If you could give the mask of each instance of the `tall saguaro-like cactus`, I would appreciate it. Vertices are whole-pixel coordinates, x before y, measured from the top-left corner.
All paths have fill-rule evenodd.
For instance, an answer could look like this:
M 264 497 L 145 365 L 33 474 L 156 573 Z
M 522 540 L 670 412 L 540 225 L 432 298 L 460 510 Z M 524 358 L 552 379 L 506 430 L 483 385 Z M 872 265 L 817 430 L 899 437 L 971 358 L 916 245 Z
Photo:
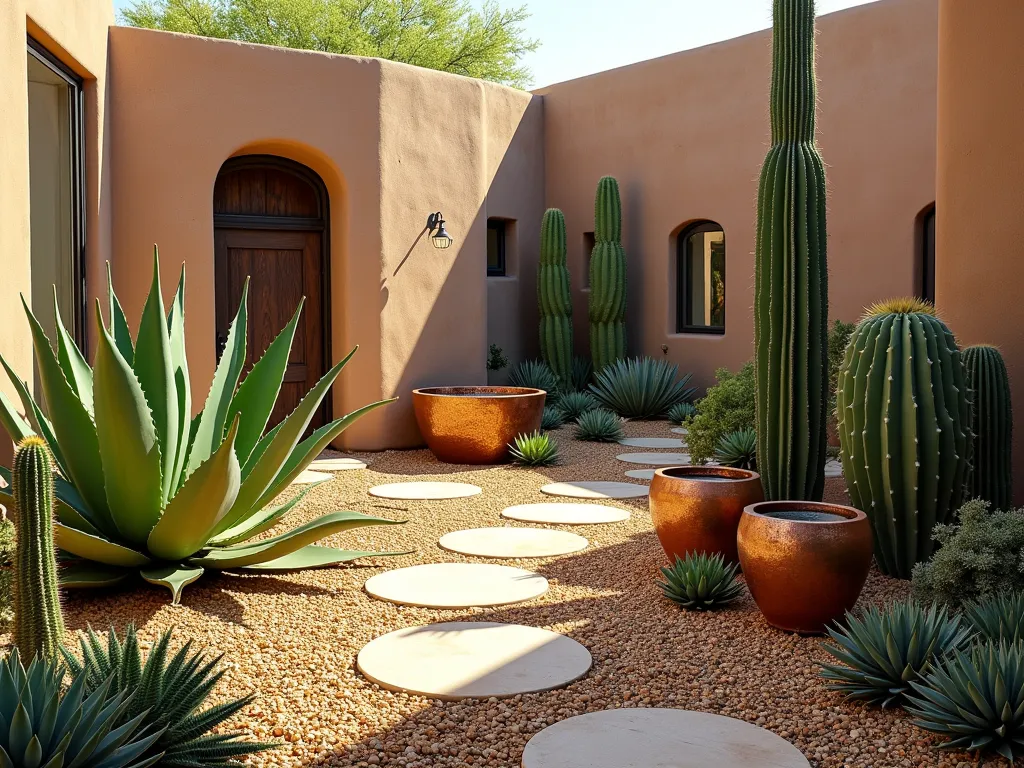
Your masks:
M 14 642 L 23 657 L 29 660 L 37 656 L 57 660 L 65 629 L 59 599 L 53 528 L 54 490 L 52 459 L 44 439 L 30 435 L 18 444 L 12 476 L 15 505 L 17 540 L 14 580 Z
M 989 345 L 979 345 L 966 348 L 962 355 L 967 371 L 968 382 L 973 392 L 973 463 L 968 490 L 969 497 L 986 499 L 994 509 L 1007 510 L 1012 506 L 1012 412 L 1009 380 L 1003 357 L 997 348 Z
M 626 355 L 625 320 L 626 292 L 626 271 L 625 252 L 621 242 L 621 205 L 618 184 L 614 177 L 606 176 L 599 180 L 595 204 L 595 244 L 591 256 L 589 271 L 590 283 L 589 308 L 591 355 L 595 372 Z
M 563 387 L 571 383 L 573 348 L 572 310 L 569 273 L 566 263 L 566 228 L 563 214 L 559 209 L 551 208 L 546 211 L 542 221 L 538 276 L 538 302 L 540 314 L 540 345 L 542 357 L 559 379 Z
M 826 451 L 827 379 L 827 321 L 828 313 L 824 166 L 815 144 L 814 0 L 773 0 L 773 60 L 770 107 L 772 143 L 761 173 L 758 196 L 755 292 L 755 374 L 757 393 L 758 466 L 767 499 L 821 500 L 823 494 Z

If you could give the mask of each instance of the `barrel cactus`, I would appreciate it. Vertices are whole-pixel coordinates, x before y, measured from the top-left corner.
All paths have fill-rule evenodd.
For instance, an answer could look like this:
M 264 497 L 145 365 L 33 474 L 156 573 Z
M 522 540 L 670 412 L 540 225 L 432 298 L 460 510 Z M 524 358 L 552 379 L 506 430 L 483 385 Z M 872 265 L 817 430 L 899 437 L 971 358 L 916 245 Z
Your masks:
M 57 659 L 65 631 L 58 589 L 58 577 L 54 545 L 53 521 L 54 507 L 54 484 L 52 459 L 43 439 L 30 435 L 19 442 L 15 457 L 13 476 L 13 491 L 16 515 L 17 541 L 14 574 L 14 592 L 15 612 L 13 638 L 15 645 L 25 658 Z
M 569 273 L 566 263 L 566 230 L 564 216 L 559 209 L 552 208 L 546 211 L 542 220 L 538 275 L 538 302 L 540 313 L 540 345 L 542 357 L 558 377 L 563 387 L 569 385 L 572 379 L 573 345 L 572 311 Z
M 953 336 L 928 303 L 915 299 L 895 299 L 871 307 L 853 333 L 839 375 L 837 410 L 843 468 L 853 505 L 865 511 L 873 526 L 876 563 L 885 574 L 908 579 L 915 564 L 928 559 L 934 550 L 933 526 L 947 522 L 963 501 L 971 450 L 969 393 L 965 368 Z
M 972 433 L 973 437 L 972 469 L 968 489 L 968 497 L 988 500 L 994 509 L 1008 510 L 1012 502 L 1012 472 L 1011 468 L 1012 414 L 1009 381 L 1003 357 L 997 348 L 989 345 L 967 347 L 962 353 L 967 372 L 967 380 L 972 391 L 973 407 Z
M 607 175 L 599 181 L 595 204 L 595 244 L 591 255 L 589 309 L 591 354 L 595 371 L 599 371 L 611 363 L 626 356 L 625 324 L 626 288 L 626 266 L 624 249 L 621 243 L 621 206 L 618 184 L 615 178 Z
M 774 0 L 773 59 L 770 107 L 772 143 L 760 175 L 755 252 L 755 359 L 758 465 L 767 499 L 821 500 L 824 489 L 824 466 L 826 458 L 827 384 L 827 323 L 828 311 L 824 167 L 815 142 L 816 78 L 814 68 L 814 0 Z

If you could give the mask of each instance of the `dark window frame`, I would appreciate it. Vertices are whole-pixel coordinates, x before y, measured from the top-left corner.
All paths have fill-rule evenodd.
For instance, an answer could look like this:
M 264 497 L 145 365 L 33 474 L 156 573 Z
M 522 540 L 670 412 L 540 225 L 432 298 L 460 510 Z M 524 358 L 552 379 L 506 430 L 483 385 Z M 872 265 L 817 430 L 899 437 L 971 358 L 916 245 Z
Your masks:
M 34 38 L 27 36 L 27 53 L 66 82 L 69 88 L 69 116 L 71 161 L 71 214 L 72 218 L 71 247 L 73 256 L 74 292 L 73 300 L 77 311 L 74 338 L 83 353 L 87 350 L 88 334 L 86 248 L 87 238 L 85 198 L 85 108 L 83 79 L 75 73 Z
M 492 267 L 488 257 L 487 270 L 487 277 L 503 277 L 507 276 L 507 220 L 500 218 L 488 218 L 487 223 L 488 232 L 493 229 L 498 233 L 497 242 L 498 258 L 498 262 L 497 266 Z
M 919 216 L 918 249 L 917 257 L 920 270 L 920 298 L 935 304 L 935 205 L 934 203 L 924 209 Z
M 726 331 L 726 307 L 727 293 L 723 293 L 722 326 L 693 325 L 686 322 L 690 300 L 688 280 L 690 254 L 687 249 L 688 240 L 692 235 L 707 232 L 722 232 L 724 245 L 724 227 L 711 220 L 700 220 L 682 229 L 676 237 L 676 309 L 675 332 L 679 334 L 691 334 L 724 335 Z M 726 273 L 725 261 L 723 259 L 722 272 L 724 281 Z

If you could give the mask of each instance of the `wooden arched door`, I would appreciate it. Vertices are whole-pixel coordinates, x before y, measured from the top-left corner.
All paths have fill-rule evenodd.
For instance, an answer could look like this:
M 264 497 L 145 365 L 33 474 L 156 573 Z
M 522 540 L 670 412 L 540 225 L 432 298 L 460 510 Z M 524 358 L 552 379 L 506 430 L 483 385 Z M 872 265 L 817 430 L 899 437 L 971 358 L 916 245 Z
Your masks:
M 237 310 L 246 276 L 250 279 L 248 299 L 249 331 L 245 371 L 249 370 L 290 319 L 303 295 L 307 299 L 292 347 L 289 365 L 268 428 L 282 421 L 325 373 L 330 358 L 328 288 L 329 283 L 327 242 L 328 200 L 325 187 L 318 175 L 303 165 L 275 156 L 244 156 L 228 160 L 221 168 L 215 184 L 214 199 L 217 353 L 219 358 L 227 337 L 228 327 Z M 311 424 L 310 431 L 330 421 L 330 400 L 327 396 Z

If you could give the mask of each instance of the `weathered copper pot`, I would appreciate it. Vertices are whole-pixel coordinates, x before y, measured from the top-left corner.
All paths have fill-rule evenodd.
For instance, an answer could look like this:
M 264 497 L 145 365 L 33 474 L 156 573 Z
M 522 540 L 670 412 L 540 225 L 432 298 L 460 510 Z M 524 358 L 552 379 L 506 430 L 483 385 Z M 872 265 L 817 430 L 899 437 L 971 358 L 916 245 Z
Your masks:
M 413 390 L 413 406 L 419 428 L 428 446 L 437 458 L 444 462 L 466 464 L 494 464 L 507 460 L 508 446 L 518 435 L 539 430 L 547 392 L 539 389 L 496 386 L 466 386 L 461 387 L 434 387 Z
M 840 618 L 853 607 L 865 582 L 872 558 L 872 535 L 868 519 L 862 511 L 846 506 L 827 503 L 798 501 L 776 501 L 753 504 L 745 508 L 739 525 L 737 542 L 740 562 L 750 593 L 767 621 L 780 629 L 808 634 L 822 633 L 828 623 Z
M 657 469 L 650 485 L 649 507 L 657 534 L 670 563 L 692 552 L 720 553 L 730 563 L 738 562 L 736 539 L 738 525 L 745 506 L 764 500 L 760 476 L 752 471 L 722 467 L 686 466 Z

